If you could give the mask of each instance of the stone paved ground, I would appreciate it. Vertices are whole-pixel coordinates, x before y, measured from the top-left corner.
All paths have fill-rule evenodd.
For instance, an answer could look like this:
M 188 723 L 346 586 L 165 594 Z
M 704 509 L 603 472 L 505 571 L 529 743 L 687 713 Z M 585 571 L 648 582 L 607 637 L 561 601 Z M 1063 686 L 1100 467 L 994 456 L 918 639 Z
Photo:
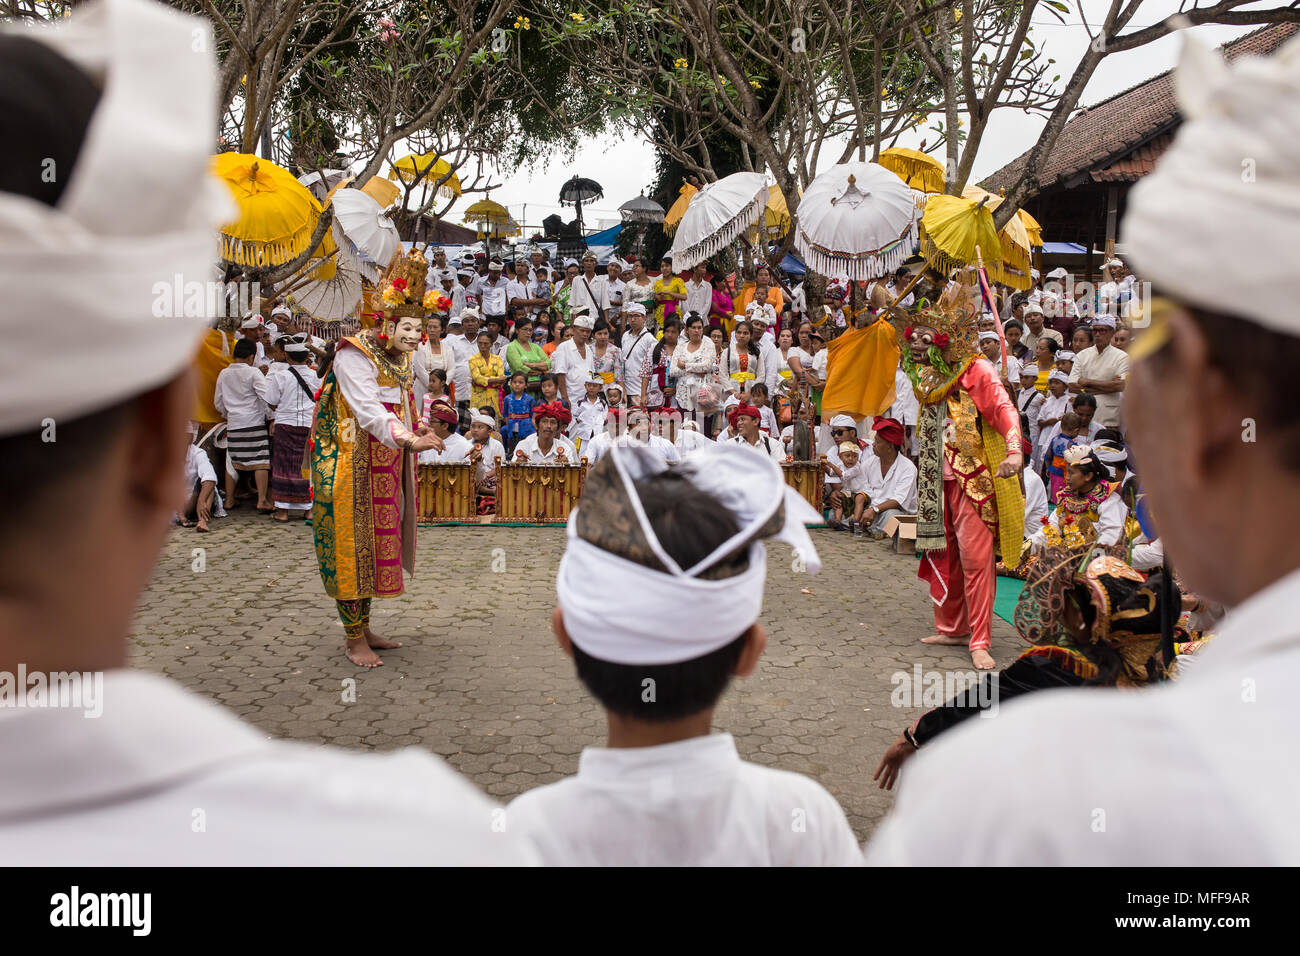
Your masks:
M 563 546 L 562 528 L 421 527 L 416 576 L 401 598 L 375 602 L 376 631 L 407 642 L 402 650 L 385 652 L 386 667 L 361 672 L 342 657 L 343 632 L 317 574 L 309 526 L 281 526 L 246 511 L 216 522 L 210 536 L 175 528 L 136 615 L 132 649 L 133 666 L 162 672 L 239 713 L 271 735 L 362 749 L 385 750 L 414 744 L 439 754 L 499 801 L 574 772 L 583 746 L 603 743 L 603 720 L 550 633 L 554 572 Z M 917 643 L 932 624 L 926 587 L 915 578 L 915 558 L 891 553 L 882 543 L 818 529 L 812 533 L 826 566 L 818 577 L 791 571 L 791 549 L 780 543 L 771 548 L 763 622 L 769 633 L 768 649 L 755 675 L 734 685 L 716 714 L 716 726 L 734 733 L 742 758 L 814 776 L 838 799 L 859 836 L 866 839 L 892 802 L 870 779 L 884 749 L 921 709 L 891 707 L 892 674 L 914 668 L 969 671 L 969 660 L 963 649 L 931 648 Z M 995 617 L 993 653 L 1000 663 L 1010 660 L 1019 642 L 1010 626 Z M 665 610 L 665 627 L 689 626 L 690 607 Z M 356 702 L 343 702 L 344 680 L 355 678 Z

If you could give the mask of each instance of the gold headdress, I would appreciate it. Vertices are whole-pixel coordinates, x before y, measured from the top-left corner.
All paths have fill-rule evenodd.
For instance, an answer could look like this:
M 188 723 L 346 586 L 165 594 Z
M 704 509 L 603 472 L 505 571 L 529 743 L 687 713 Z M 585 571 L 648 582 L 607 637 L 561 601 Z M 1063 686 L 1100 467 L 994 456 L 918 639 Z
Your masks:
M 377 294 L 370 292 L 365 293 L 364 311 L 361 318 L 363 326 L 369 328 L 379 327 L 381 318 L 385 324 L 401 317 L 423 316 L 425 309 L 424 302 L 428 260 L 414 246 L 409 253 L 396 252 L 378 285 Z

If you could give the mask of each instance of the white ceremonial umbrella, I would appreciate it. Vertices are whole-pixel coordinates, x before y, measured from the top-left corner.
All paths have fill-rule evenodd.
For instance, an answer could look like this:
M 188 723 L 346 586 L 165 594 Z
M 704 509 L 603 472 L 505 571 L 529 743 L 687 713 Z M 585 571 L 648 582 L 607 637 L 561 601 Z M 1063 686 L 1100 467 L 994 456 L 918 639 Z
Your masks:
M 361 252 L 374 262 L 387 264 L 401 244 L 400 235 L 395 225 L 375 199 L 358 189 L 341 189 L 334 192 L 331 202 L 334 208 L 335 221 L 341 226 L 343 232 Z
M 725 247 L 748 231 L 762 217 L 768 198 L 768 188 L 764 174 L 741 171 L 705 186 L 692 198 L 676 230 L 673 245 L 666 257 L 672 260 L 674 270 L 690 269 Z
M 917 239 L 918 212 L 912 190 L 894 173 L 877 163 L 852 162 L 837 165 L 817 176 L 807 188 L 798 206 L 795 245 L 800 257 L 809 268 L 824 275 L 845 274 L 854 281 L 877 278 L 896 268 L 912 255 Z
M 310 260 L 300 273 L 288 280 L 285 285 L 296 309 L 306 312 L 315 320 L 337 320 L 352 317 L 362 297 L 361 273 L 358 259 L 338 222 L 333 222 L 330 228 L 338 251 L 331 256 L 335 264 L 333 276 L 327 279 L 314 279 L 313 274 L 322 263 L 321 259 Z

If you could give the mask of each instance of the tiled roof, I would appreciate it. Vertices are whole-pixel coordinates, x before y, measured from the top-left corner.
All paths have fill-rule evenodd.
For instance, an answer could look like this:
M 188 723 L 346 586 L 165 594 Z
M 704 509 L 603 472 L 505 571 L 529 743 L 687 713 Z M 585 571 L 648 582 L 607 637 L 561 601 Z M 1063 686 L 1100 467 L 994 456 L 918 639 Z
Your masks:
M 1171 140 L 1167 132 L 1178 123 L 1172 69 L 1080 112 L 1065 125 L 1039 176 L 1038 190 L 1086 170 L 1094 181 L 1135 181 L 1147 172 Z M 1267 55 L 1298 31 L 1300 24 L 1284 23 L 1261 28 L 1220 47 L 1229 60 L 1245 55 Z M 1030 153 L 1026 152 L 990 176 L 981 184 L 992 192 L 1009 188 L 1017 181 Z

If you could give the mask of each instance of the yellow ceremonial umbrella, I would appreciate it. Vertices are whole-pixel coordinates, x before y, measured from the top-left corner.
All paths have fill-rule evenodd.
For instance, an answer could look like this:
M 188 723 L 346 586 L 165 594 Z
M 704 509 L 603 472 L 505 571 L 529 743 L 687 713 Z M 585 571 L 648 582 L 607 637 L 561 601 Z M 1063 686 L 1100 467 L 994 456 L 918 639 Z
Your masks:
M 474 203 L 464 211 L 466 225 L 475 226 L 485 223 L 495 226 L 507 227 L 512 225 L 518 227 L 505 207 L 495 201 L 485 198 Z M 501 233 L 513 235 L 517 233 Z
M 662 225 L 664 232 L 670 236 L 674 234 L 691 201 L 698 191 L 696 187 L 684 182 L 679 192 L 679 196 L 665 215 Z
M 1016 289 L 1024 290 L 1033 286 L 1030 272 L 1032 243 L 1025 221 L 1018 213 L 1010 219 L 999 233 L 1002 252 L 1000 266 L 990 262 L 986 263 L 990 276 Z M 1001 204 L 1002 198 L 977 186 L 969 185 L 963 189 L 963 197 L 976 201 L 985 200 L 985 208 L 993 212 Z
M 778 186 L 774 184 L 769 187 L 767 200 L 762 221 L 762 239 L 769 240 L 779 239 L 789 231 L 792 221 L 785 198 Z M 750 240 L 756 244 L 759 239 L 759 226 L 755 225 L 749 232 Z
M 945 167 L 938 159 L 921 151 L 900 147 L 894 147 L 881 152 L 878 163 L 900 177 L 910 188 L 923 193 L 942 193 L 945 189 Z
M 930 265 L 946 275 L 954 269 L 976 262 L 976 247 L 980 248 L 986 263 L 1001 263 L 1001 243 L 986 201 L 980 201 L 943 194 L 930 196 L 921 221 L 921 253 Z M 1002 271 L 990 265 L 990 275 L 996 279 L 995 271 Z
M 238 219 L 220 228 L 222 260 L 238 265 L 263 268 L 282 264 L 295 258 L 307 249 L 323 208 L 309 190 L 285 169 L 254 155 L 235 153 L 222 153 L 213 157 L 213 173 L 227 185 L 239 209 Z
M 411 154 L 393 163 L 388 175 L 391 180 L 412 183 L 423 174 L 425 183 L 438 183 L 443 177 L 447 177 L 438 187 L 437 192 L 450 198 L 462 196 L 462 185 L 457 175 L 451 172 L 451 165 L 434 153 L 420 155 Z

